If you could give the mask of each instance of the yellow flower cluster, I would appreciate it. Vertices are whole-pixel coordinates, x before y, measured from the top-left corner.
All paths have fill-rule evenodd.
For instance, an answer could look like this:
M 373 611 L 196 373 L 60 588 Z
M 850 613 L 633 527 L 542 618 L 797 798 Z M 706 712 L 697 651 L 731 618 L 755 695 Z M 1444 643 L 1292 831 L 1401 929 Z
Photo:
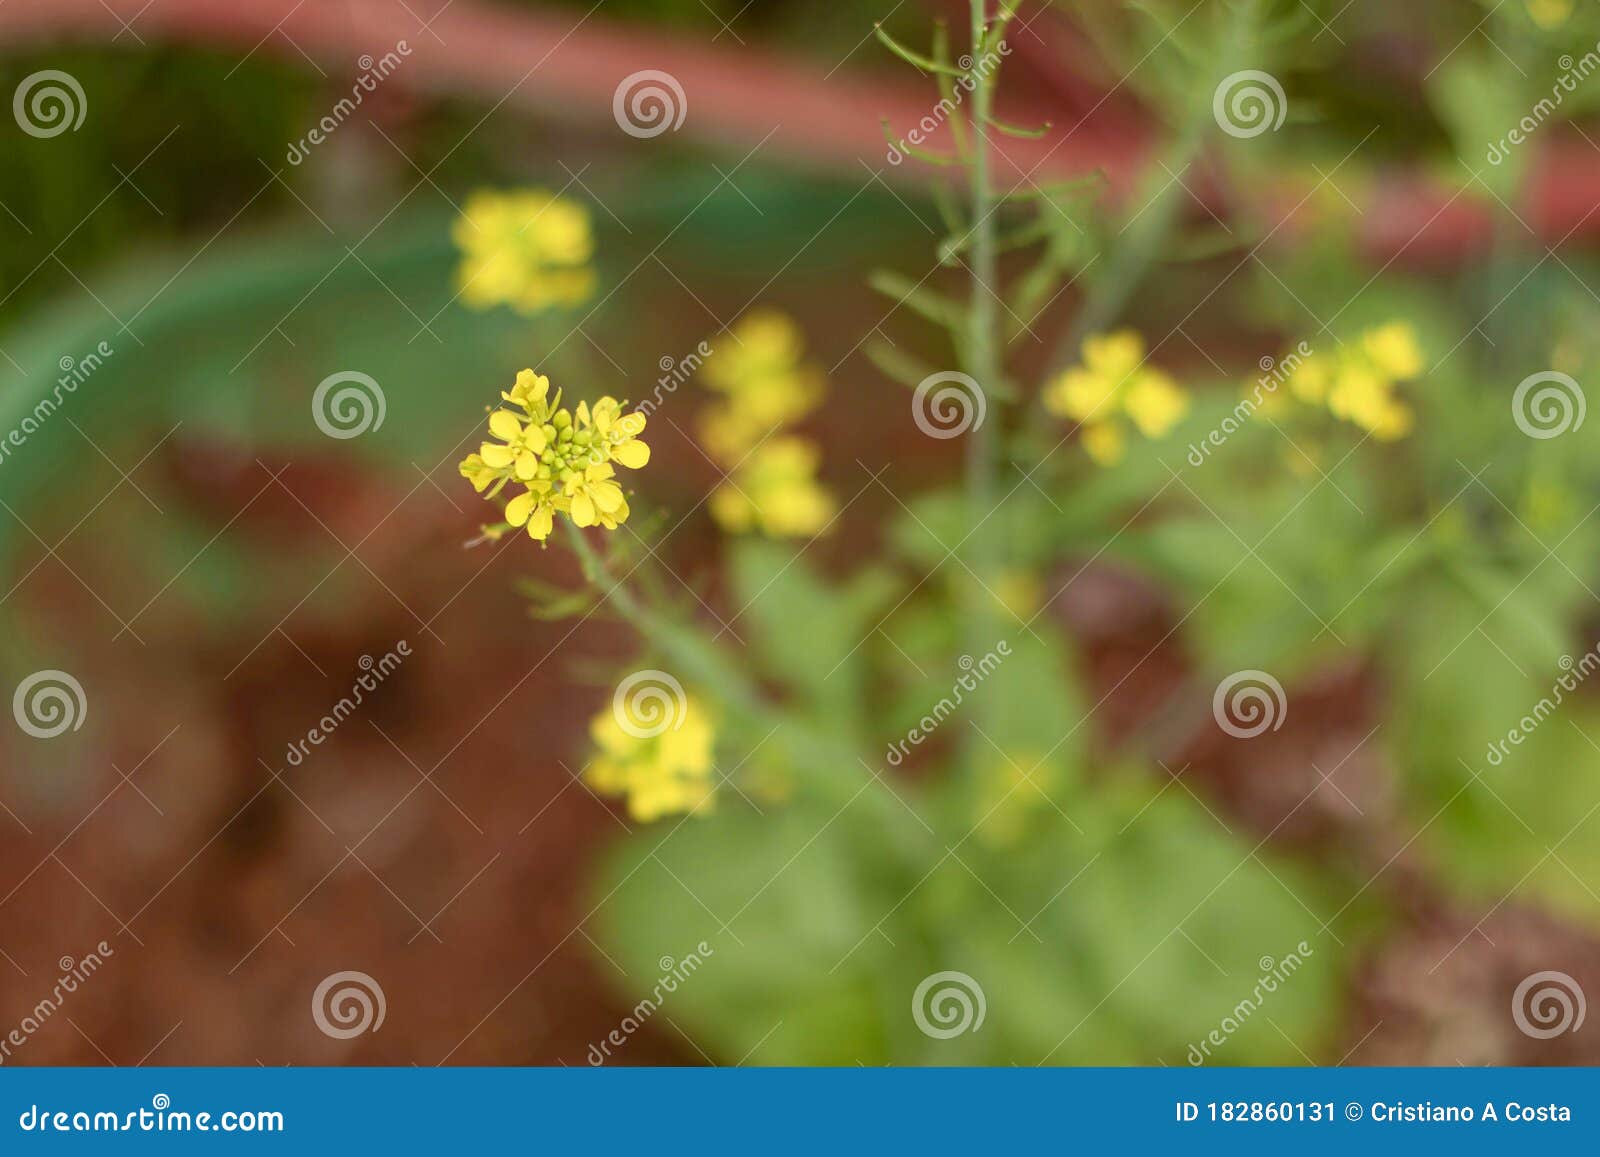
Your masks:
M 819 447 L 805 439 L 788 435 L 775 437 L 764 443 L 737 472 L 737 481 L 723 484 L 711 495 L 710 510 L 718 523 L 732 533 L 743 533 L 756 529 L 771 537 L 806 537 L 817 534 L 834 515 L 833 497 L 814 480 L 820 457 Z
M 1090 457 L 1103 466 L 1115 465 L 1125 454 L 1128 421 L 1146 438 L 1161 439 L 1188 410 L 1188 395 L 1163 370 L 1146 364 L 1143 338 L 1129 329 L 1087 338 L 1083 342 L 1082 363 L 1060 374 L 1044 388 L 1043 402 L 1048 412 L 1080 422 L 1081 440 Z
M 732 331 L 732 341 L 719 347 L 702 371 L 705 384 L 721 396 L 701 417 L 700 436 L 711 457 L 733 473 L 712 495 L 709 508 L 720 525 L 734 534 L 755 530 L 773 537 L 807 537 L 820 533 L 834 517 L 835 500 L 815 478 L 821 451 L 809 440 L 790 434 L 775 436 L 776 432 L 808 415 L 822 403 L 826 383 L 819 369 L 803 361 L 803 337 L 794 320 L 772 310 L 759 310 L 745 317 Z
M 593 295 L 596 277 L 590 266 L 594 245 L 588 211 L 584 206 L 544 190 L 533 189 L 508 192 L 480 191 L 468 198 L 451 234 L 462 255 L 456 278 L 461 299 L 472 308 L 486 309 L 504 303 L 527 315 L 554 306 L 575 306 Z
M 626 798 L 629 815 L 638 822 L 651 822 L 663 816 L 680 813 L 707 814 L 714 806 L 715 774 L 713 763 L 714 728 L 705 708 L 692 695 L 688 695 L 676 725 L 653 735 L 640 735 L 623 729 L 614 710 L 609 709 L 593 717 L 589 731 L 598 751 L 584 773 L 585 781 L 598 793 Z
M 1336 417 L 1363 428 L 1379 441 L 1391 441 L 1407 436 L 1414 423 L 1414 411 L 1396 394 L 1396 385 L 1416 378 L 1423 372 L 1423 355 L 1412 326 L 1402 322 L 1393 322 L 1365 331 L 1356 342 L 1346 344 L 1333 354 L 1313 354 L 1299 363 L 1287 379 L 1291 394 L 1303 404 L 1325 408 Z
M 638 439 L 647 421 L 641 413 L 622 414 L 620 402 L 603 396 L 592 408 L 581 402 L 575 412 L 562 407 L 560 390 L 551 395 L 549 379 L 526 368 L 518 374 L 513 390 L 500 396 L 520 413 L 504 408 L 491 412 L 488 429 L 493 437 L 460 463 L 460 471 L 486 499 L 495 499 L 511 483 L 524 489 L 507 503 L 505 517 L 510 526 L 525 527 L 532 538 L 543 542 L 551 533 L 556 512 L 564 513 L 580 528 L 599 525 L 611 530 L 625 521 L 630 511 L 611 463 L 638 470 L 649 461 L 649 446 Z

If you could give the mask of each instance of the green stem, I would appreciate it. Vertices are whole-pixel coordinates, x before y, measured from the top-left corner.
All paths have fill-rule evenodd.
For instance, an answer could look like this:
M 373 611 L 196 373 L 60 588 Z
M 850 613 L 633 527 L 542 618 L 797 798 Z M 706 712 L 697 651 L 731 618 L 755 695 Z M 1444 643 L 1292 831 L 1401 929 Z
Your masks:
M 762 712 L 767 707 L 748 682 L 730 665 L 718 661 L 715 652 L 696 644 L 691 631 L 672 621 L 641 601 L 628 586 L 627 578 L 617 579 L 582 531 L 569 521 L 562 519 L 562 524 L 587 579 L 626 621 L 645 637 L 656 643 L 693 682 L 714 689 L 719 696 L 745 711 Z
M 992 185 L 990 136 L 995 70 L 987 69 L 973 72 L 973 123 L 974 151 L 969 171 L 973 221 L 971 232 L 971 284 L 966 341 L 967 372 L 982 388 L 998 395 L 1003 370 L 999 351 L 998 280 L 994 195 Z M 994 508 L 996 448 L 999 416 L 990 414 L 967 434 L 965 481 L 968 514 L 975 526 L 966 552 L 972 578 L 967 585 L 966 652 L 976 657 L 992 647 L 997 636 L 996 609 L 988 592 L 995 586 L 996 555 L 989 517 Z M 985 0 L 971 0 L 971 40 L 973 57 L 980 59 L 988 42 Z M 976 762 L 987 742 L 970 729 L 965 742 L 969 774 L 976 775 Z M 1008 19 L 1008 9 L 998 19 Z

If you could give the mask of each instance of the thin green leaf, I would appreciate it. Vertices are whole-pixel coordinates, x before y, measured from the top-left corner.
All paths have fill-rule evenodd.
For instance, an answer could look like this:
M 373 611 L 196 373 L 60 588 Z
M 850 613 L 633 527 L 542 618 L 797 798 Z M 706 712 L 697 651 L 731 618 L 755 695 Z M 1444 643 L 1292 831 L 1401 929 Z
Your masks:
M 991 116 L 986 119 L 986 124 L 1006 135 L 1022 139 L 1039 139 L 1046 135 L 1052 127 L 1052 123 L 1048 121 L 1038 128 L 1028 128 L 1011 124 Z
M 931 73 L 958 76 L 965 75 L 959 71 L 943 65 L 928 56 L 916 52 L 900 44 L 883 29 L 881 24 L 874 24 L 874 35 L 887 48 L 902 59 L 920 69 Z
M 911 281 L 903 275 L 889 271 L 876 271 L 869 277 L 868 283 L 871 288 L 899 302 L 925 318 L 953 331 L 959 331 L 966 323 L 965 313 L 961 305 L 932 290 Z
M 883 339 L 873 339 L 862 348 L 869 360 L 889 378 L 909 388 L 914 388 L 937 370 L 933 367 L 904 352 Z

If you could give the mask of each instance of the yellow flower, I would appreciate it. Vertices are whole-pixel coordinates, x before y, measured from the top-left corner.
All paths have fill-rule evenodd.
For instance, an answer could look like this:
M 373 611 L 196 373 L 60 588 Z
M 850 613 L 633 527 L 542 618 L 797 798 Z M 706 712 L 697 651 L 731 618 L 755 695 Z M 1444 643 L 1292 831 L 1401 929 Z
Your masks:
M 580 472 L 572 471 L 563 482 L 564 496 L 568 499 L 570 513 L 573 523 L 580 528 L 601 524 L 612 530 L 628 517 L 628 509 L 621 487 L 614 479 L 614 470 L 608 462 L 589 464 Z
M 526 314 L 554 306 L 576 306 L 593 293 L 595 276 L 589 265 L 594 247 L 588 210 L 581 205 L 541 189 L 508 192 L 480 191 L 468 198 L 451 234 L 462 255 L 457 275 L 459 294 L 468 306 L 485 309 L 504 303 Z
M 819 369 L 802 360 L 803 338 L 797 323 L 781 313 L 765 309 L 751 312 L 732 329 L 731 339 L 718 345 L 713 356 L 706 360 L 702 373 L 706 385 L 723 396 L 723 401 L 705 410 L 700 423 L 701 439 L 712 456 L 725 464 L 738 461 L 760 438 L 811 413 L 821 402 L 826 385 Z
M 675 724 L 654 735 L 642 736 L 623 728 L 614 710 L 609 708 L 592 718 L 590 732 L 598 751 L 583 775 L 587 783 L 599 794 L 626 797 L 629 814 L 637 821 L 648 822 L 673 813 L 707 814 L 714 805 L 715 771 L 713 765 L 714 727 L 706 708 L 692 695 L 686 695 Z
M 509 483 L 519 484 L 524 491 L 508 500 L 504 515 L 509 526 L 524 527 L 532 538 L 543 542 L 553 530 L 555 514 L 564 512 L 578 528 L 596 525 L 613 530 L 627 519 L 630 510 L 611 463 L 637 469 L 649 462 L 649 447 L 637 437 L 645 428 L 646 418 L 637 412 L 624 414 L 617 399 L 604 396 L 592 408 L 581 402 L 575 413 L 562 407 L 559 390 L 552 397 L 548 378 L 523 369 L 511 391 L 500 395 L 511 406 L 491 412 L 488 428 L 495 441 L 487 441 L 460 463 L 460 471 L 486 499 L 496 499 Z
M 1392 382 L 1373 367 L 1356 362 L 1342 369 L 1328 397 L 1328 408 L 1336 417 L 1353 423 L 1369 431 L 1379 440 L 1392 440 L 1405 436 L 1411 430 L 1412 414 L 1409 408 L 1394 396 Z
M 630 469 L 638 469 L 647 464 L 650 455 L 649 446 L 636 437 L 644 430 L 647 419 L 643 413 L 622 414 L 620 403 L 608 396 L 596 403 L 592 412 L 592 422 L 596 433 L 611 460 Z M 579 406 L 579 417 L 582 421 L 583 405 Z
M 1290 388 L 1296 398 L 1307 404 L 1319 406 L 1325 402 L 1333 369 L 1330 358 L 1313 354 L 1302 361 L 1293 371 L 1289 379 Z
M 1392 322 L 1363 333 L 1361 341 L 1362 350 L 1377 370 L 1395 380 L 1403 381 L 1418 377 L 1423 371 L 1423 355 L 1414 331 L 1410 325 L 1402 322 Z
M 1083 363 L 1062 373 L 1046 386 L 1042 398 L 1049 413 L 1079 421 L 1081 442 L 1092 459 L 1104 466 L 1115 465 L 1125 453 L 1128 421 L 1146 438 L 1162 439 L 1188 411 L 1188 394 L 1164 371 L 1145 363 L 1143 338 L 1129 329 L 1105 335 L 1090 336 L 1083 343 Z
M 525 424 L 508 410 L 498 410 L 491 413 L 489 424 L 490 433 L 501 442 L 485 442 L 480 446 L 479 459 L 486 468 L 493 470 L 512 468 L 516 479 L 527 482 L 535 477 L 548 442 L 542 425 L 531 421 Z
M 743 392 L 756 383 L 785 378 L 801 370 L 804 339 L 798 324 L 791 318 L 774 309 L 762 308 L 745 315 L 731 331 L 732 345 L 725 345 L 704 367 L 704 376 L 709 387 L 730 395 Z
M 793 436 L 780 436 L 758 446 L 736 472 L 712 494 L 709 505 L 714 518 L 725 529 L 735 534 L 757 530 L 771 537 L 811 537 L 823 532 L 835 514 L 835 502 L 830 494 L 815 478 L 821 451 L 809 440 Z
M 1413 328 L 1405 322 L 1392 322 L 1363 332 L 1357 341 L 1345 344 L 1334 354 L 1315 354 L 1298 363 L 1288 381 L 1291 393 L 1303 404 L 1326 408 L 1335 417 L 1361 427 L 1382 442 L 1406 437 L 1414 423 L 1414 412 L 1396 393 L 1397 384 L 1419 377 L 1424 369 L 1424 355 Z

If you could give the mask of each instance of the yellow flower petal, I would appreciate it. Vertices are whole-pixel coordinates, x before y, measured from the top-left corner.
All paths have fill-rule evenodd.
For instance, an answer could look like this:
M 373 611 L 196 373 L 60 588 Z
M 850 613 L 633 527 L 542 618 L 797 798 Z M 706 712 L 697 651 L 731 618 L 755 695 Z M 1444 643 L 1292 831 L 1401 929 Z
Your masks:
M 554 509 L 548 505 L 539 505 L 533 512 L 526 527 L 531 537 L 541 542 L 548 538 L 553 528 Z
M 1137 368 L 1144 358 L 1144 341 L 1137 332 L 1130 329 L 1123 329 L 1108 334 L 1087 337 L 1083 344 L 1083 364 L 1096 374 L 1111 378 L 1113 387 Z
M 1170 377 L 1160 371 L 1145 371 L 1129 388 L 1124 403 L 1124 409 L 1143 435 L 1150 438 L 1162 438 L 1187 411 L 1188 401 L 1185 394 Z
M 611 458 L 628 469 L 639 469 L 646 465 L 650 456 L 650 450 L 647 444 L 636 439 L 631 439 L 611 448 Z
M 1113 422 L 1099 422 L 1082 426 L 1080 436 L 1084 449 L 1096 463 L 1106 467 L 1113 466 L 1121 460 L 1125 451 L 1125 437 L 1121 427 Z
M 1114 394 L 1117 383 L 1109 378 L 1079 367 L 1066 371 L 1060 375 L 1047 387 L 1044 399 L 1046 407 L 1052 413 L 1082 421 L 1088 418 L 1108 403 Z
M 534 509 L 537 500 L 534 494 L 530 492 L 526 492 L 508 502 L 505 513 L 507 522 L 516 527 L 521 527 L 527 523 Z
M 1362 338 L 1362 349 L 1381 373 L 1393 379 L 1402 381 L 1417 377 L 1423 371 L 1423 355 L 1414 331 L 1410 325 L 1402 322 L 1393 322 L 1369 331 Z
M 490 432 L 496 437 L 506 442 L 516 441 L 522 434 L 523 426 L 516 416 L 505 410 L 497 410 L 491 414 L 489 422 Z
M 594 525 L 596 521 L 596 511 L 594 502 L 588 495 L 580 492 L 572 497 L 571 513 L 572 521 L 577 527 L 584 528 Z

